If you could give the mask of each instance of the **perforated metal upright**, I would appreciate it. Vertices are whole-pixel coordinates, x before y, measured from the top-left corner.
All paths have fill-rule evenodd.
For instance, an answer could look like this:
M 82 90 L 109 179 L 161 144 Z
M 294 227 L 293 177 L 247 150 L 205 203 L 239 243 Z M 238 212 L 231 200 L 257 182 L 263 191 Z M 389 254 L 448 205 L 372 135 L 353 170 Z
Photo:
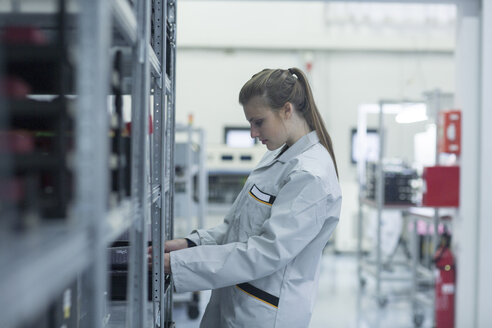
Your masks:
M 142 327 L 146 324 L 147 280 L 146 252 L 147 246 L 146 233 L 149 213 L 153 248 L 152 255 L 152 278 L 153 326 L 172 327 L 172 288 L 165 290 L 164 255 L 164 246 L 166 239 L 172 239 L 173 223 L 174 163 L 175 89 L 175 46 L 176 30 L 175 11 L 176 5 L 174 1 L 156 0 L 151 2 L 141 0 L 136 3 L 137 13 L 138 39 L 134 54 L 134 63 L 139 63 L 133 76 L 135 86 L 133 95 L 132 124 L 138 123 L 138 137 L 132 131 L 132 147 L 138 147 L 141 154 L 135 154 L 136 150 L 132 151 L 134 159 L 139 159 L 139 164 L 134 160 L 132 169 L 136 173 L 132 183 L 133 204 L 137 202 L 142 205 L 136 213 L 136 220 L 131 230 L 131 253 L 130 266 L 134 268 L 129 274 L 129 307 L 127 323 L 130 327 Z M 148 137 L 149 96 L 153 94 L 153 134 Z M 153 65 L 153 83 L 150 89 L 150 76 L 149 63 Z M 152 56 L 147 54 L 148 49 L 154 52 Z M 141 161 L 148 158 L 149 162 Z M 148 47 L 150 41 L 152 46 Z
M 164 189 L 164 197 L 163 202 L 165 210 L 163 223 L 165 227 L 164 231 L 161 235 L 163 244 L 166 239 L 172 239 L 174 228 L 174 170 L 175 120 L 176 79 L 176 10 L 177 4 L 175 0 L 171 0 L 166 2 L 166 38 L 166 54 L 165 65 L 166 93 L 167 97 L 166 102 L 166 119 L 165 142 Z M 164 314 L 161 318 L 161 323 L 165 323 L 164 327 L 173 327 L 172 314 L 172 280 L 171 285 L 168 289 L 165 294 L 161 294 L 161 308 Z
M 154 131 L 152 146 L 152 184 L 158 185 L 161 196 L 161 202 L 152 204 L 151 213 L 151 231 L 153 248 L 152 255 L 153 268 L 152 275 L 152 296 L 154 319 L 152 324 L 164 327 L 164 323 L 165 317 L 160 315 L 164 310 L 163 294 L 165 290 L 164 268 L 163 253 L 164 255 L 165 229 L 163 222 L 163 215 L 165 212 L 162 195 L 163 183 L 166 176 L 163 159 L 165 155 L 163 151 L 166 143 L 165 132 L 166 113 L 165 94 L 165 74 L 161 74 L 160 76 L 155 78 L 155 82 L 152 91 L 154 101 L 153 105 Z M 157 0 L 153 9 L 154 34 L 152 42 L 157 57 L 161 63 L 166 63 L 166 53 L 165 48 L 166 44 L 163 36 L 165 36 L 166 8 L 161 0 Z
M 160 186 L 161 202 L 151 205 L 152 221 L 151 225 L 153 250 L 152 255 L 153 266 L 152 279 L 152 298 L 154 309 L 154 325 L 162 327 L 172 326 L 172 288 L 165 290 L 164 258 L 164 246 L 166 239 L 171 239 L 173 230 L 173 215 L 174 169 L 175 101 L 175 33 L 176 28 L 175 13 L 175 2 L 156 0 L 154 4 L 153 13 L 154 30 L 153 37 L 153 47 L 157 57 L 162 64 L 162 75 L 155 79 L 154 87 L 152 91 L 154 98 L 154 129 L 152 147 L 152 184 Z

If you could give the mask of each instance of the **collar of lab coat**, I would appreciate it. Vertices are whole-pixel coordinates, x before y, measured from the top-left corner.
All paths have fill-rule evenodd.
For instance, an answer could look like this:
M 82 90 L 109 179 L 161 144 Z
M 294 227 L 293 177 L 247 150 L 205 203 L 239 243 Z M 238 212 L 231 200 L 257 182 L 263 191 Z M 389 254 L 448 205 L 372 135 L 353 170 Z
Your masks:
M 284 163 L 289 161 L 320 141 L 315 130 L 310 132 L 302 137 L 285 151 L 284 153 L 277 158 L 278 161 Z
M 256 169 L 272 165 L 277 161 L 285 163 L 302 153 L 309 148 L 319 142 L 319 139 L 315 130 L 310 132 L 302 137 L 295 143 L 291 146 L 281 155 L 277 158 L 278 153 L 285 147 L 283 146 L 278 149 L 278 150 L 270 152 L 270 154 L 265 158 L 263 163 L 260 163 Z

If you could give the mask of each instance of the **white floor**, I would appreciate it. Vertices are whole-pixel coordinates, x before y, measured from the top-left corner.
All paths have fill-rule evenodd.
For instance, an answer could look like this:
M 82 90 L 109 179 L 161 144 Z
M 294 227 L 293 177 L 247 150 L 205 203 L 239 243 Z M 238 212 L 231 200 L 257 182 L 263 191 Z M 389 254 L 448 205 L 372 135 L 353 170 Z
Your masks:
M 364 289 L 360 289 L 357 273 L 357 260 L 355 255 L 341 254 L 337 255 L 328 248 L 323 257 L 322 269 L 316 305 L 313 314 L 310 327 L 315 328 L 398 328 L 414 327 L 412 307 L 409 298 L 409 283 L 390 284 L 386 281 L 384 291 L 389 296 L 389 300 L 385 307 L 380 307 L 374 295 L 374 282 L 369 278 Z M 177 328 L 188 328 L 199 327 L 200 318 L 193 320 L 188 318 L 186 303 L 176 303 L 173 312 L 173 318 Z M 121 303 L 113 303 L 111 307 L 111 314 L 110 327 L 123 327 L 124 319 L 122 315 L 125 306 Z M 209 297 L 210 292 L 200 292 L 200 316 L 202 315 Z M 431 327 L 430 311 L 428 308 L 422 327 Z M 149 310 L 149 321 L 153 313 Z

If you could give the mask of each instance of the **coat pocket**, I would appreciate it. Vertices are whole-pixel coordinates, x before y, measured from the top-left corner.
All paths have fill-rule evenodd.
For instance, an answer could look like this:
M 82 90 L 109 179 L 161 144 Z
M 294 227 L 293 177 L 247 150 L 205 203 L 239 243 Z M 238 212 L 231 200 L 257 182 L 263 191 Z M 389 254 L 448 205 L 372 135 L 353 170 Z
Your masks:
M 272 305 L 256 297 L 245 291 L 236 285 L 231 287 L 231 291 L 233 296 L 233 301 L 235 309 L 235 318 L 237 323 L 241 322 L 240 327 L 275 327 L 275 319 L 277 315 L 278 307 Z
M 276 197 L 262 191 L 255 185 L 254 185 L 250 188 L 249 193 L 249 195 L 259 202 L 266 205 L 272 206 L 274 202 Z
M 250 189 L 246 198 L 240 214 L 240 234 L 246 237 L 257 235 L 261 232 L 261 228 L 266 219 L 270 217 L 272 206 L 275 200 L 275 196 L 263 191 L 254 184 Z

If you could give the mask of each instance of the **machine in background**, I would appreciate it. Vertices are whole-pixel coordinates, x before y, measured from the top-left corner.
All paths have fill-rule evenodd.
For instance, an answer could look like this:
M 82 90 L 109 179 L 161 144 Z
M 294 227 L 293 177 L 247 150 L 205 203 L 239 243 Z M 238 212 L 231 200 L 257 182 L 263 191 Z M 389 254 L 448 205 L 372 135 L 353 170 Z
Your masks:
M 181 238 L 187 235 L 194 229 L 205 227 L 205 217 L 207 205 L 207 173 L 205 165 L 205 132 L 203 129 L 194 127 L 191 124 L 185 125 L 176 124 L 176 131 L 175 156 L 174 160 L 175 166 L 174 220 L 173 227 L 175 238 Z M 173 294 L 173 303 L 186 303 L 189 318 L 194 319 L 198 318 L 199 314 L 199 308 L 200 292 Z

